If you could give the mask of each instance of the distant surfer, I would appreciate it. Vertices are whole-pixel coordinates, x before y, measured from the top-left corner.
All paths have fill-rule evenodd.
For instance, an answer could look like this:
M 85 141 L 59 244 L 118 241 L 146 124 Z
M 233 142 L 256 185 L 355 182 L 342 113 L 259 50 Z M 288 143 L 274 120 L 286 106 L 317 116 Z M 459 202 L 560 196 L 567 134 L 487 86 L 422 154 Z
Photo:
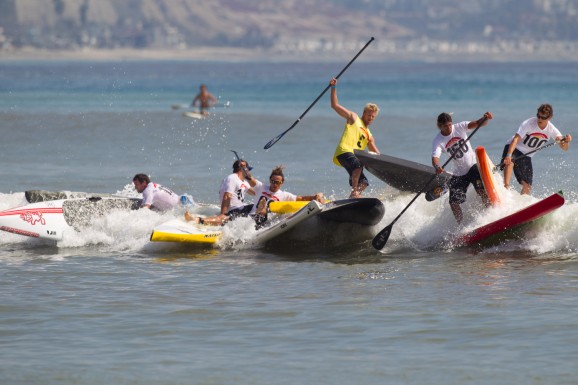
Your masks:
M 563 136 L 551 121 L 553 114 L 553 107 L 549 104 L 543 104 L 538 107 L 536 117 L 532 117 L 522 122 L 513 137 L 509 139 L 503 150 L 502 159 L 504 175 L 504 186 L 509 189 L 512 174 L 512 170 L 517 180 L 522 186 L 521 194 L 531 195 L 533 179 L 533 172 L 532 157 L 539 148 L 553 138 L 565 152 L 567 151 L 572 138 L 569 134 Z
M 376 154 L 380 153 L 374 141 L 374 138 L 369 129 L 369 127 L 378 115 L 379 109 L 377 105 L 373 103 L 366 104 L 361 117 L 349 110 L 339 104 L 336 91 L 336 87 L 337 79 L 333 78 L 330 82 L 331 90 L 331 107 L 336 111 L 338 115 L 346 119 L 345 127 L 341 138 L 334 153 L 333 162 L 338 166 L 344 167 L 350 176 L 349 183 L 352 189 L 349 198 L 359 198 L 363 191 L 368 187 L 369 183 L 367 178 L 363 172 L 363 164 L 354 154 L 355 149 L 363 150 L 367 147 Z
M 437 126 L 440 131 L 434 138 L 432 144 L 432 164 L 435 169 L 437 174 L 441 174 L 444 170 L 440 165 L 440 157 L 442 152 L 447 153 L 450 157 L 454 155 L 453 162 L 454 166 L 453 175 L 448 182 L 449 192 L 449 202 L 454 216 L 458 223 L 462 223 L 463 215 L 460 205 L 466 201 L 466 192 L 471 183 L 487 208 L 490 203 L 484 188 L 476 163 L 476 156 L 469 141 L 466 141 L 468 137 L 468 131 L 478 127 L 485 126 L 493 116 L 491 112 L 486 112 L 483 117 L 475 121 L 463 121 L 459 123 L 453 124 L 451 115 L 445 112 L 440 114 L 437 119 Z
M 141 207 L 152 209 L 158 211 L 167 211 L 179 205 L 181 201 L 181 197 L 168 188 L 157 183 L 151 182 L 150 177 L 145 174 L 136 174 L 133 179 L 133 183 L 137 192 L 142 194 L 143 197 Z
M 213 107 L 217 104 L 217 98 L 208 91 L 206 85 L 202 84 L 200 87 L 200 92 L 196 95 L 191 103 L 191 107 L 199 106 L 200 112 L 203 115 L 208 115 L 208 110 Z

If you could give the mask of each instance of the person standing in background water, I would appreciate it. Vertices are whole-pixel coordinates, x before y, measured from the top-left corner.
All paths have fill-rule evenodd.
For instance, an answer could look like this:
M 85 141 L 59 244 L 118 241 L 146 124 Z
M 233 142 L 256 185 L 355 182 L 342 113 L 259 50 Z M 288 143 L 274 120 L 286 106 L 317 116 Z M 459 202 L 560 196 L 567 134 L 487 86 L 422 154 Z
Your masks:
M 196 95 L 191 103 L 191 106 L 194 107 L 198 105 L 200 109 L 200 113 L 205 116 L 208 115 L 208 110 L 213 107 L 217 104 L 217 98 L 208 91 L 206 85 L 202 84 L 200 87 L 200 92 Z

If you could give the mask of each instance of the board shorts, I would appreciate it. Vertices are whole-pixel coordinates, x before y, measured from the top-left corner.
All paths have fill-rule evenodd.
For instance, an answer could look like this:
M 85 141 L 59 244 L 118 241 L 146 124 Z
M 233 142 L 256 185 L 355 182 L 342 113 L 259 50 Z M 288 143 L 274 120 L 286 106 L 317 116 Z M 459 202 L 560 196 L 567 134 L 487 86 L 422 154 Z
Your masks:
M 344 167 L 346 169 L 349 175 L 349 185 L 352 186 L 352 179 L 351 177 L 354 170 L 361 168 L 362 170 L 359 179 L 358 184 L 364 184 L 370 186 L 367 178 L 363 172 L 363 165 L 359 159 L 352 153 L 348 152 L 349 153 L 344 153 L 337 156 L 337 159 L 343 168 Z
M 515 149 L 512 154 L 512 157 L 518 158 L 513 162 L 514 164 L 513 170 L 516 179 L 519 184 L 522 184 L 523 181 L 531 186 L 533 181 L 533 168 L 532 161 L 531 157 L 525 155 L 519 150 Z M 501 162 L 502 164 L 509 149 L 509 144 L 506 144 L 503 151 L 502 156 Z M 503 170 L 503 166 L 499 169 Z
M 248 204 L 241 207 L 233 209 L 229 211 L 228 211 L 227 215 L 229 218 L 229 220 L 233 220 L 239 217 L 247 217 L 252 210 L 253 206 L 253 204 Z
M 448 183 L 450 193 L 449 200 L 449 204 L 456 203 L 461 204 L 466 201 L 466 196 L 467 190 L 470 184 L 472 184 L 478 194 L 485 193 L 482 181 L 478 170 L 477 165 L 473 165 L 465 175 L 459 176 L 452 176 Z

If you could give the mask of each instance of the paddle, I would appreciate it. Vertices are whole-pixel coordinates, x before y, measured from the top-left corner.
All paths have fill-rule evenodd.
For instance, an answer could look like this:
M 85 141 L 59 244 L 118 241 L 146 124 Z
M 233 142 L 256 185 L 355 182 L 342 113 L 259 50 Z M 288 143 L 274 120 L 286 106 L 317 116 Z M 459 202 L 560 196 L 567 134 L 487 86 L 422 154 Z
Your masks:
M 331 86 L 328 84 L 322 92 L 313 102 L 294 123 L 286 130 L 279 135 L 274 138 L 265 145 L 263 149 L 268 149 L 274 145 L 278 141 L 288 132 L 296 126 L 300 121 L 308 112 L 318 101 L 326 92 Z M 374 37 L 372 37 L 359 52 L 355 56 L 335 78 L 338 79 L 367 47 L 374 39 Z
M 511 162 L 513 162 L 519 159 L 527 156 L 531 154 L 546 148 L 553 146 L 554 144 L 558 144 L 565 141 L 564 137 L 562 140 L 552 142 L 544 146 L 538 148 L 522 155 L 512 158 Z M 503 166 L 505 166 L 503 162 L 498 165 L 497 165 L 491 170 L 494 172 L 496 171 Z
M 245 167 L 241 167 L 244 177 L 248 180 L 250 180 L 249 175 L 248 177 L 247 171 Z M 241 160 L 236 151 L 235 150 L 231 150 L 235 155 L 237 160 L 239 161 Z M 239 166 L 241 166 L 240 163 Z
M 413 203 L 425 190 L 433 181 L 436 178 L 437 174 L 434 174 L 433 176 L 427 183 L 416 195 L 410 202 L 390 224 L 379 232 L 372 240 L 372 244 L 375 249 L 380 250 L 385 246 L 390 235 L 392 228 L 395 223 L 405 212 Z M 475 129 L 468 137 L 464 142 L 464 144 L 468 142 L 475 134 L 482 125 L 486 122 L 487 118 L 484 116 Z M 456 151 L 451 155 L 447 161 L 443 164 L 442 169 L 445 168 L 448 163 L 453 160 L 458 151 Z

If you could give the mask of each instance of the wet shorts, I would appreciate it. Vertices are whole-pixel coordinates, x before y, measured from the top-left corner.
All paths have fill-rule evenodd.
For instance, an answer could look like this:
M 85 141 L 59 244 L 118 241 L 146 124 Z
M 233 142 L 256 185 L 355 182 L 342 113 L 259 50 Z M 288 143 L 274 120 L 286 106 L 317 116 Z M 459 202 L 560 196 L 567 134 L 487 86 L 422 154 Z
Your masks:
M 514 164 L 513 170 L 515 176 L 518 183 L 522 184 L 522 181 L 526 182 L 527 184 L 531 186 L 533 181 L 533 167 L 531 157 L 525 155 L 519 150 L 515 149 L 512 154 L 512 158 L 518 158 L 513 162 Z M 501 162 L 503 163 L 505 157 L 509 148 L 509 143 L 504 148 Z M 503 167 L 500 168 L 503 170 Z
M 470 169 L 465 175 L 459 176 L 452 176 L 448 183 L 450 192 L 449 203 L 456 203 L 461 204 L 466 201 L 466 196 L 467 190 L 470 184 L 472 184 L 478 193 L 485 191 L 481 179 L 477 166 L 478 165 L 473 165 Z
M 352 172 L 359 168 L 363 169 L 363 165 L 356 156 L 352 153 L 344 153 L 337 156 L 337 159 L 342 166 L 346 169 L 350 177 L 349 182 L 350 186 L 352 186 L 352 182 L 351 178 Z M 362 184 L 369 185 L 369 183 L 367 178 L 362 171 L 360 175 L 358 184 Z
M 247 217 L 252 210 L 253 206 L 253 204 L 249 204 L 239 208 L 233 209 L 228 212 L 227 215 L 230 221 L 239 217 Z

